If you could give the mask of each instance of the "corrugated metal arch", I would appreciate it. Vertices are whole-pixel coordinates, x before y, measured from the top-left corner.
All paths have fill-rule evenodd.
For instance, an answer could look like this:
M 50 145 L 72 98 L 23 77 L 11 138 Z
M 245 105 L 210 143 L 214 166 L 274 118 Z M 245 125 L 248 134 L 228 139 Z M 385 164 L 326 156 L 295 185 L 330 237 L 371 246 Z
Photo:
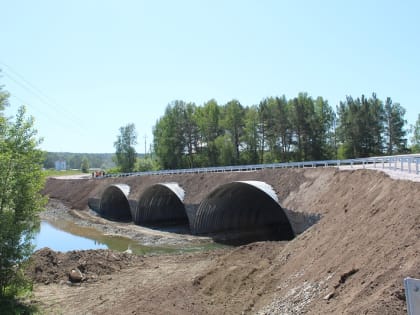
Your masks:
M 112 220 L 121 221 L 131 221 L 132 218 L 130 206 L 128 199 L 128 195 L 130 191 L 130 187 L 125 184 L 114 184 L 107 187 L 103 193 L 101 197 L 100 205 L 99 210 L 99 214 L 104 217 Z
M 183 222 L 188 222 L 184 204 L 183 202 L 184 196 L 184 190 L 176 183 L 171 182 L 169 183 L 161 183 L 155 184 L 147 188 L 138 198 L 137 207 L 133 213 L 133 221 L 137 224 L 151 224 L 161 222 L 176 224 Z
M 257 181 L 239 181 L 222 185 L 213 190 L 200 204 L 197 210 L 191 229 L 196 234 L 208 234 L 232 232 L 243 232 L 249 234 L 255 232 L 257 239 L 278 240 L 289 240 L 293 238 L 294 234 L 288 218 L 285 212 L 280 205 L 276 194 L 272 187 L 266 183 Z

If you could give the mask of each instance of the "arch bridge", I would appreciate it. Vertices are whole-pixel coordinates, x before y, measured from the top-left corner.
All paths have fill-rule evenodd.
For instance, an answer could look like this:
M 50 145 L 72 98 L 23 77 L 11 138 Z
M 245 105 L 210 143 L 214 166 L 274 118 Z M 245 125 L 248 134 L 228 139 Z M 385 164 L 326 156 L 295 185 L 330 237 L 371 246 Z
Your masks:
M 198 205 L 190 205 L 184 203 L 185 190 L 176 182 L 165 182 L 150 185 L 137 195 L 130 195 L 130 187 L 125 184 L 114 184 L 106 187 L 99 199 L 91 198 L 89 202 L 89 207 L 96 211 L 102 216 L 111 220 L 120 221 L 132 221 L 138 225 L 154 225 L 183 224 L 188 226 L 192 234 L 199 235 L 208 235 L 221 242 L 235 240 L 242 242 L 261 240 L 291 240 L 296 234 L 293 227 L 293 220 L 289 219 L 288 212 L 280 206 L 276 192 L 269 184 L 259 181 L 234 181 L 219 186 L 210 191 Z

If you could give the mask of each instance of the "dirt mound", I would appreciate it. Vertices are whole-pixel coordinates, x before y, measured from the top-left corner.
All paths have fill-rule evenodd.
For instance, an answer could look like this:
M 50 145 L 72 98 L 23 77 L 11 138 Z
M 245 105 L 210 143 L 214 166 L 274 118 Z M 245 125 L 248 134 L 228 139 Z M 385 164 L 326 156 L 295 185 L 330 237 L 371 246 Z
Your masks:
M 219 300 L 221 305 L 228 304 L 219 311 L 231 314 L 244 312 L 262 314 L 400 314 L 406 312 L 403 284 L 404 277 L 420 277 L 419 259 L 420 253 L 420 184 L 406 181 L 396 181 L 381 173 L 360 170 L 321 175 L 313 180 L 302 184 L 298 190 L 290 194 L 282 203 L 288 208 L 323 213 L 320 222 L 290 242 L 274 244 L 270 243 L 252 244 L 242 247 L 219 259 L 205 272 L 199 276 L 200 282 L 196 287 L 198 292 L 207 299 Z
M 91 282 L 96 280 L 103 275 L 107 275 L 131 266 L 142 261 L 140 256 L 133 255 L 126 253 L 120 253 L 108 250 L 85 250 L 64 252 L 56 252 L 48 248 L 44 248 L 35 252 L 32 256 L 28 267 L 26 273 L 34 282 L 47 284 L 60 282 L 69 280 L 69 274 L 71 270 L 79 269 L 83 276 L 83 281 Z

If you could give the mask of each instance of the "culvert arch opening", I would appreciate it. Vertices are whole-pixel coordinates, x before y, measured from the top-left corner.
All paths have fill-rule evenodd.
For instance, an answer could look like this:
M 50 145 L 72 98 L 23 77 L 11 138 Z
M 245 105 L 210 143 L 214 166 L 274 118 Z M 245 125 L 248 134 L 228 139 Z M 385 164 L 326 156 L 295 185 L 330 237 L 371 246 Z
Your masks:
M 188 220 L 184 203 L 183 204 L 184 193 L 183 189 L 176 183 L 160 183 L 148 187 L 141 195 L 138 200 L 136 209 L 133 212 L 133 222 L 139 225 L 178 225 L 187 224 Z
M 108 219 L 116 221 L 131 221 L 132 219 L 131 211 L 129 202 L 127 197 L 129 192 L 129 186 L 124 184 L 115 184 L 117 185 L 112 185 L 106 188 L 101 197 L 99 213 L 102 216 Z
M 222 185 L 213 190 L 199 205 L 192 227 L 192 233 L 200 235 L 211 235 L 216 241 L 230 243 L 245 243 L 264 240 L 289 240 L 294 237 L 294 233 L 288 218 L 285 212 L 278 203 L 277 196 L 270 185 L 263 182 L 253 181 L 245 181 L 243 182 L 234 182 Z

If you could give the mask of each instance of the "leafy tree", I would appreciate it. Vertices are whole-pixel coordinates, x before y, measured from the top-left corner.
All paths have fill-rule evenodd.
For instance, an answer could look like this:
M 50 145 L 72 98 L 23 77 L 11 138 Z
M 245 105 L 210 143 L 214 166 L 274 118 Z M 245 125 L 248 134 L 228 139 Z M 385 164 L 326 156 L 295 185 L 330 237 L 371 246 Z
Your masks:
M 291 123 L 292 123 L 294 131 L 294 137 L 297 148 L 296 156 L 297 160 L 307 160 L 314 159 L 314 148 L 313 141 L 315 137 L 314 120 L 315 116 L 313 99 L 306 93 L 299 93 L 298 96 L 293 99 L 289 102 Z
M 272 117 L 269 105 L 268 103 L 269 103 L 268 99 L 263 99 L 260 103 L 258 107 L 259 121 L 259 126 L 258 126 L 260 142 L 260 163 L 264 163 L 264 155 L 268 145 L 267 144 L 267 138 L 269 138 L 271 126 L 272 126 L 272 122 L 271 119 Z
M 335 148 L 335 144 L 334 133 L 333 129 L 335 118 L 335 114 L 331 106 L 329 106 L 328 101 L 323 99 L 322 97 L 318 97 L 314 102 L 314 112 L 313 123 L 312 127 L 314 131 L 313 133 L 314 137 L 312 143 L 313 148 L 312 151 L 312 157 L 314 160 L 329 159 L 334 156 Z
M 275 158 L 275 153 L 277 145 L 277 138 L 276 125 L 278 116 L 277 113 L 277 103 L 275 98 L 269 97 L 261 101 L 259 105 L 259 111 L 260 123 L 259 128 L 261 139 L 260 157 L 261 162 L 273 162 Z M 264 153 L 268 150 L 271 154 L 268 155 L 271 158 L 267 159 L 267 156 L 264 159 Z
M 175 169 L 183 167 L 185 153 L 187 144 L 184 136 L 185 128 L 184 121 L 185 123 L 185 113 L 186 103 L 183 101 L 177 100 L 168 105 L 163 116 L 157 122 L 153 130 L 154 140 L 154 150 L 158 157 L 163 168 L 170 169 Z
M 133 172 L 136 160 L 136 152 L 134 147 L 137 143 L 137 136 L 135 128 L 135 125 L 131 123 L 131 124 L 119 128 L 120 133 L 117 138 L 117 141 L 113 144 L 116 149 L 115 161 L 121 172 Z
M 83 157 L 81 164 L 81 169 L 83 173 L 88 173 L 89 171 L 89 161 L 87 157 Z
M 233 100 L 229 102 L 224 106 L 224 112 L 223 125 L 228 134 L 231 138 L 231 141 L 234 147 L 234 163 L 237 164 L 240 159 L 240 140 L 242 136 L 243 132 L 244 122 L 244 113 L 245 115 L 244 109 L 238 100 Z
M 377 98 L 375 92 L 370 99 L 366 99 L 363 94 L 361 98 L 354 99 L 349 95 L 345 102 L 340 102 L 338 109 L 338 118 L 337 135 L 342 146 L 343 158 L 365 157 L 382 154 L 383 150 L 384 114 L 383 103 Z
M 404 120 L 405 110 L 399 103 L 393 103 L 389 96 L 386 100 L 384 108 L 385 130 L 386 146 L 387 150 L 387 154 L 391 155 L 396 152 L 404 152 L 407 146 L 406 131 L 404 128 L 407 122 Z
M 235 162 L 235 147 L 233 143 L 232 142 L 232 138 L 227 135 L 221 135 L 215 139 L 215 144 L 218 148 L 219 153 L 218 160 L 218 165 L 233 165 Z
M 415 125 L 412 126 L 412 130 L 413 134 L 411 139 L 412 147 L 412 151 L 416 153 L 420 152 L 420 114 L 419 114 L 416 122 Z
M 135 171 L 141 172 L 150 171 L 159 170 L 159 164 L 154 160 L 148 157 L 149 158 L 137 158 L 135 169 Z
M 372 93 L 372 95 L 367 102 L 364 102 L 363 105 L 369 107 L 365 111 L 367 120 L 366 123 L 368 127 L 367 129 L 367 133 L 365 133 L 366 145 L 366 153 L 361 156 L 374 155 L 381 155 L 384 151 L 384 109 L 383 102 L 377 98 L 376 93 Z
M 259 156 L 258 151 L 259 145 L 258 122 L 259 124 L 258 109 L 255 105 L 245 110 L 245 121 L 244 132 L 242 137 L 242 141 L 245 145 L 243 160 L 241 163 L 249 164 L 257 164 L 259 161 Z
M 281 97 L 276 97 L 275 124 L 275 132 L 277 136 L 277 151 L 279 151 L 278 158 L 279 162 L 286 162 L 289 158 L 289 154 L 291 149 L 293 138 L 293 127 L 291 123 L 291 111 L 289 107 L 288 102 L 284 95 Z
M 198 149 L 198 140 L 199 136 L 197 123 L 196 120 L 196 105 L 193 103 L 187 103 L 184 108 L 183 123 L 183 135 L 185 140 L 187 155 L 187 166 L 191 168 L 196 166 L 194 162 L 194 156 Z
M 21 106 L 14 121 L 6 120 L 0 110 L 0 180 L 1 184 L 0 191 L 0 298 L 3 299 L 8 296 L 15 296 L 20 289 L 28 284 L 23 277 L 22 265 L 32 252 L 33 248 L 31 241 L 38 224 L 38 218 L 37 213 L 42 210 L 45 205 L 45 200 L 40 193 L 44 183 L 42 168 L 43 154 L 38 148 L 40 141 L 36 137 L 36 132 L 33 127 L 33 118 L 25 118 L 25 108 Z M 3 110 L 7 100 L 7 95 L 0 90 L 0 109 Z
M 220 108 L 214 98 L 205 103 L 202 107 L 198 107 L 196 111 L 195 118 L 198 129 L 199 135 L 199 151 L 203 153 L 204 157 L 204 166 L 216 166 L 218 163 L 218 152 L 217 147 L 215 143 L 216 138 L 221 135 L 220 118 Z

